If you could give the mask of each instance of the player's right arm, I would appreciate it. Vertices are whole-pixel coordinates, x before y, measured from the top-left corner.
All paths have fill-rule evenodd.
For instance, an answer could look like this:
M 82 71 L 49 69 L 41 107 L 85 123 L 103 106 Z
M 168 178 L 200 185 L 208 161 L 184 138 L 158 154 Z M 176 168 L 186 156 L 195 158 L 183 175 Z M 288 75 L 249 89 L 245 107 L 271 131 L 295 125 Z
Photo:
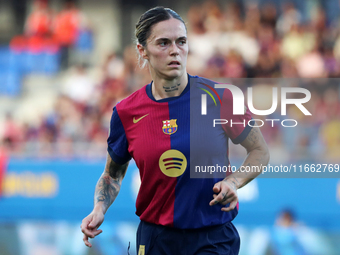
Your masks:
M 98 229 L 104 220 L 104 216 L 106 212 L 110 206 L 116 198 L 120 190 L 121 184 L 126 172 L 128 166 L 128 162 L 122 165 L 116 164 L 108 153 L 105 169 L 103 173 L 99 179 L 96 185 L 94 199 L 94 208 L 92 212 L 85 218 L 83 220 L 81 225 L 81 229 L 84 234 L 83 240 L 86 246 L 92 247 L 91 243 L 88 240 L 88 238 L 93 238 L 102 232 L 102 230 Z

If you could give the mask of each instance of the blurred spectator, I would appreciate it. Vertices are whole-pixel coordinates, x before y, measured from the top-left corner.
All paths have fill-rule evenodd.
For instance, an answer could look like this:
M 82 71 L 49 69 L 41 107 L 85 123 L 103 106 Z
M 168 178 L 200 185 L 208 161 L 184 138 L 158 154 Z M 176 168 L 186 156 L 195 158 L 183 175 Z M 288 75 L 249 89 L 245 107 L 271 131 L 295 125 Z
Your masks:
M 82 117 L 82 112 L 85 107 L 83 104 L 78 104 L 70 98 L 65 96 L 61 96 L 58 100 L 56 105 L 55 114 L 56 114 L 55 119 L 56 121 L 54 122 L 58 129 L 58 134 L 57 138 L 59 142 L 64 143 L 75 141 L 75 142 L 84 141 L 84 133 L 83 135 L 84 130 L 81 123 Z
M 216 78 L 223 77 L 224 68 L 226 59 L 221 53 L 218 52 L 214 54 L 211 59 L 207 62 L 206 67 L 204 71 L 204 75 L 208 77 L 214 77 Z
M 4 140 L 3 143 L 0 139 L 0 198 L 2 194 L 2 191 L 5 175 L 7 169 L 8 161 L 8 157 L 9 157 L 7 149 L 6 143 Z
M 274 29 L 275 29 L 277 21 L 277 11 L 274 4 L 270 3 L 268 3 L 262 8 L 261 13 L 261 21 L 262 25 L 268 26 Z
M 127 90 L 126 85 L 124 81 L 124 74 L 128 74 L 125 69 L 124 61 L 114 53 L 111 53 L 107 58 L 104 64 L 103 71 L 104 76 L 103 81 L 101 85 L 101 90 L 102 90 L 100 102 L 101 107 L 101 111 L 104 112 L 112 109 L 114 104 L 120 99 L 127 94 Z
M 295 26 L 301 23 L 302 21 L 302 17 L 301 13 L 297 10 L 291 2 L 285 2 L 283 5 L 283 12 L 281 16 L 278 19 L 276 28 L 279 34 L 279 35 L 283 35 L 289 32 L 293 26 Z
M 96 100 L 96 91 L 95 87 L 96 85 L 94 81 L 90 75 L 89 75 L 88 71 L 84 65 L 78 65 L 69 71 L 68 76 L 67 74 L 66 79 L 63 84 L 62 89 L 63 94 L 67 96 L 83 107 L 88 104 L 94 104 Z
M 14 20 L 16 24 L 16 34 L 23 34 L 24 32 L 24 27 L 26 18 L 27 6 L 27 0 L 13 0 L 9 2 L 11 2 L 14 16 Z
M 298 75 L 303 78 L 321 78 L 326 77 L 326 75 L 325 64 L 321 54 L 318 50 L 316 46 L 312 50 L 305 54 L 297 60 L 297 67 Z
M 289 32 L 285 34 L 282 40 L 282 44 L 281 48 L 282 54 L 283 55 L 290 58 L 294 60 L 294 61 L 301 57 L 304 54 L 309 51 L 308 44 L 309 46 L 309 42 L 305 40 L 302 28 L 298 25 L 297 24 L 293 24 Z
M 74 2 L 70 1 L 66 1 L 62 10 L 57 14 L 54 22 L 54 26 L 53 30 L 55 39 L 56 39 L 61 47 L 61 64 L 62 68 L 66 69 L 69 65 L 69 60 L 71 47 L 75 44 L 78 35 L 81 19 L 81 12 L 76 6 Z
M 258 39 L 259 45 L 261 50 L 266 52 L 274 50 L 278 43 L 275 37 L 275 32 L 274 28 L 269 25 L 264 25 L 261 25 L 258 30 Z
M 81 15 L 81 22 L 79 27 L 78 30 L 77 38 L 74 47 L 74 58 L 73 62 L 77 64 L 84 64 L 88 65 L 88 66 L 92 64 L 92 53 L 94 46 L 94 35 L 93 30 L 89 21 L 83 13 Z
M 109 54 L 104 64 L 104 76 L 107 78 L 111 79 L 115 79 L 122 80 L 124 75 L 124 61 L 114 53 L 110 53 L 112 54 Z
M 11 114 L 9 113 L 7 113 L 4 125 L 3 139 L 6 144 L 8 149 L 11 151 L 16 151 L 22 140 L 22 133 L 19 124 L 13 119 Z
M 298 75 L 295 63 L 293 60 L 289 58 L 283 57 L 280 64 L 280 73 L 283 78 L 294 78 L 298 77 Z
M 283 210 L 279 215 L 276 221 L 275 226 L 273 230 L 272 241 L 272 248 L 275 255 L 302 255 L 307 254 L 304 249 L 298 238 L 297 228 L 298 224 L 295 220 L 295 216 L 291 210 Z
M 35 0 L 33 5 L 33 9 L 31 13 L 29 15 L 26 22 L 25 34 L 29 36 L 39 36 L 46 37 L 50 35 L 51 35 L 52 31 L 51 32 L 53 18 L 51 10 L 48 7 L 48 1 L 46 0 Z
M 339 133 L 340 123 L 340 104 L 338 96 L 339 95 L 338 90 L 333 89 L 329 88 L 325 91 L 322 102 L 319 103 L 318 108 L 323 108 L 323 113 L 324 120 L 323 118 L 322 124 L 320 128 L 320 134 L 321 138 L 324 143 L 326 148 L 325 155 L 324 154 L 325 159 L 333 162 L 337 162 L 340 156 L 340 137 Z
M 237 51 L 231 50 L 227 56 L 226 55 L 225 62 L 223 68 L 223 77 L 234 78 L 241 78 L 245 76 L 245 72 L 244 67 L 243 60 L 239 53 Z
M 151 77 L 148 69 L 149 68 L 140 66 L 140 62 L 138 65 L 137 58 L 136 49 L 135 45 L 130 45 L 124 48 L 123 59 L 125 67 L 124 68 L 124 81 L 126 90 L 131 93 L 135 91 L 143 86 L 151 82 Z
M 336 119 L 324 123 L 321 128 L 321 135 L 326 146 L 326 151 L 325 155 L 324 160 L 334 162 L 338 162 L 338 160 L 340 156 L 340 139 L 339 132 L 338 132 L 340 128 L 340 121 Z
M 340 35 L 338 35 L 338 37 L 336 39 L 333 49 L 334 57 L 338 60 L 336 61 L 340 61 Z
M 245 11 L 245 19 L 244 17 L 245 30 L 249 36 L 250 35 L 251 37 L 255 37 L 256 33 L 258 30 L 260 26 L 261 15 L 259 10 L 259 6 L 257 4 L 253 3 L 254 4 L 248 4 Z
M 269 51 L 267 52 L 262 52 L 259 56 L 258 60 L 255 66 L 254 67 L 249 69 L 248 73 L 248 77 L 254 78 L 263 77 L 271 78 L 272 77 L 278 77 L 279 75 L 279 63 L 277 63 L 275 57 L 273 56 L 273 52 Z
M 274 226 L 271 234 L 270 247 L 271 254 L 278 255 L 307 255 L 332 254 L 336 254 L 335 249 L 333 252 L 331 246 L 325 238 L 323 233 L 309 227 L 297 221 L 294 210 L 288 209 L 283 209 L 278 215 Z
M 339 60 L 336 59 L 333 51 L 331 47 L 325 47 L 323 53 L 324 53 L 323 56 L 324 65 L 327 77 L 334 78 L 340 77 L 340 64 Z

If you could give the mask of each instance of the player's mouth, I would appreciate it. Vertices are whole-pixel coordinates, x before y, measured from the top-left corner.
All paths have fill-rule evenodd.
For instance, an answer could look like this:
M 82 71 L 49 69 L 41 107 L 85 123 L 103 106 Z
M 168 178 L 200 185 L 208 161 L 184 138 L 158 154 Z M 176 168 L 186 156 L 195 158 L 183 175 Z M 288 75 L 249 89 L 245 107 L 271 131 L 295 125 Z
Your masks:
M 180 62 L 178 61 L 171 61 L 168 65 L 171 67 L 179 67 L 180 66 Z

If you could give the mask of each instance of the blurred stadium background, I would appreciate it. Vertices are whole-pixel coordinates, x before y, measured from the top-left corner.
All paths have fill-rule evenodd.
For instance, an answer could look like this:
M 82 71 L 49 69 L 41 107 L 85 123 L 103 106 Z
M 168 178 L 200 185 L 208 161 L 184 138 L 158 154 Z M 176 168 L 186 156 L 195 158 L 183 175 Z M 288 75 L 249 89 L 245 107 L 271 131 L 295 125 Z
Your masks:
M 279 125 L 261 127 L 271 151 L 271 164 L 340 163 L 340 80 L 336 79 L 340 74 L 340 9 L 338 0 L 285 0 L 193 1 L 82 0 L 74 1 L 42 0 L 0 0 L 0 180 L 2 184 L 0 202 L 0 255 L 57 255 L 126 254 L 130 242 L 130 254 L 135 254 L 135 231 L 139 220 L 134 214 L 134 204 L 139 185 L 138 170 L 132 161 L 119 196 L 108 212 L 102 227 L 104 232 L 94 240 L 92 250 L 84 246 L 79 226 L 82 220 L 92 209 L 94 187 L 105 165 L 107 132 L 113 106 L 121 99 L 151 81 L 148 70 L 138 68 L 133 40 L 134 25 L 140 15 L 149 8 L 158 5 L 174 8 L 187 22 L 189 43 L 188 73 L 218 80 L 226 78 L 246 78 L 242 88 L 252 85 L 257 94 L 254 106 L 267 110 L 271 104 L 271 88 L 283 81 L 290 86 L 302 86 L 312 92 L 312 98 L 306 107 L 311 111 L 312 117 L 304 116 L 293 107 L 289 108 L 287 117 L 297 119 L 299 124 L 295 129 L 286 129 Z M 240 190 L 240 213 L 234 222 L 242 238 L 241 255 L 280 254 L 286 255 L 301 254 L 323 255 L 340 254 L 340 178 L 259 178 Z M 231 163 L 237 165 L 245 152 L 232 147 Z M 261 78 L 275 78 L 275 82 L 250 82 Z M 276 112 L 273 117 L 281 118 Z

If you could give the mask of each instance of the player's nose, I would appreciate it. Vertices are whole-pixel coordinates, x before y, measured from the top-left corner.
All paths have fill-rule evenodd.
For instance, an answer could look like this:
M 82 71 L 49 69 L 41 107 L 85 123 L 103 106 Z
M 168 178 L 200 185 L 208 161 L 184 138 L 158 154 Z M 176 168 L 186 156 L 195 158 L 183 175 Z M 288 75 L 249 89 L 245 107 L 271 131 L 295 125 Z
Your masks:
M 174 42 L 173 42 L 170 47 L 169 49 L 170 53 L 170 55 L 179 55 L 179 49 L 176 43 Z

